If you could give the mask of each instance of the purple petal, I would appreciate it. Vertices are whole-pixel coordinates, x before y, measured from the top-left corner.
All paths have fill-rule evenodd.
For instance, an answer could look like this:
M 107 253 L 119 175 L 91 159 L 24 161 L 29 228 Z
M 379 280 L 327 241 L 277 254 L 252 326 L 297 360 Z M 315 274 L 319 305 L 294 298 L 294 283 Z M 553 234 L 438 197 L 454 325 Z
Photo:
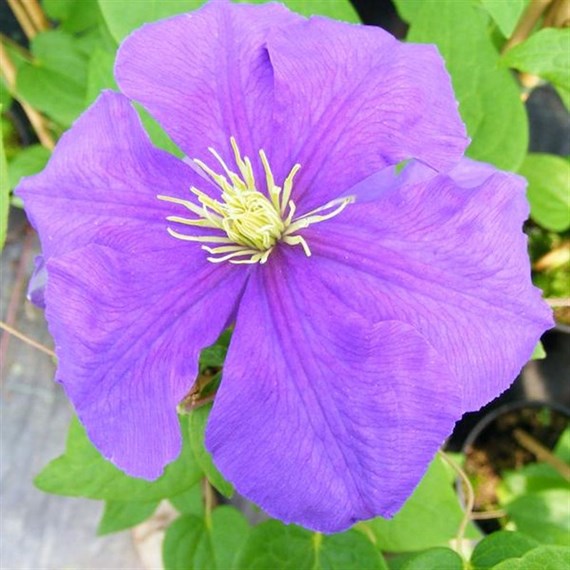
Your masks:
M 178 213 L 176 206 L 157 199 L 158 193 L 188 199 L 190 186 L 195 185 L 206 191 L 211 186 L 184 162 L 152 146 L 135 111 L 125 96 L 108 91 L 102 94 L 61 139 L 45 170 L 37 175 L 24 179 L 17 189 L 17 193 L 23 198 L 27 213 L 40 235 L 45 259 L 76 249 L 90 243 L 97 243 L 128 252 L 147 251 L 151 248 L 161 249 L 180 248 L 182 244 L 168 235 L 166 217 Z
M 403 44 L 379 28 L 356 26 L 316 17 L 283 29 L 275 29 L 266 41 L 275 77 L 275 119 L 278 126 L 273 136 L 274 144 L 269 160 L 284 169 L 275 176 L 279 181 L 296 162 L 302 165 L 296 179 L 296 199 L 301 211 L 320 206 L 356 184 L 372 173 L 408 158 L 415 158 L 438 170 L 447 170 L 460 159 L 468 142 L 443 60 L 434 46 Z
M 457 179 L 469 187 L 460 187 L 453 179 L 442 175 L 414 184 L 404 183 L 380 194 L 376 201 L 352 205 L 336 218 L 309 228 L 303 234 L 320 264 L 323 279 L 330 290 L 341 298 L 347 298 L 352 309 L 373 320 L 395 319 L 409 323 L 444 356 L 457 379 L 457 389 L 461 391 L 465 410 L 477 409 L 506 390 L 529 358 L 541 334 L 553 325 L 551 311 L 542 300 L 540 291 L 532 286 L 526 238 L 521 229 L 528 212 L 523 179 L 517 176 L 496 171 L 489 177 L 490 167 L 470 161 L 458 169 Z
M 453 380 L 442 357 L 407 324 L 394 321 L 373 325 L 347 309 L 343 299 L 329 293 L 319 280 L 319 264 L 299 255 L 292 264 L 283 257 L 252 275 L 242 301 L 222 380 L 207 427 L 206 442 L 218 467 L 243 495 L 254 501 L 274 517 L 325 532 L 343 531 L 357 521 L 379 515 L 392 516 L 409 496 L 459 415 L 459 402 L 453 391 Z
M 130 255 L 97 245 L 89 245 L 47 262 L 49 277 L 46 294 L 48 324 L 55 342 L 59 365 L 56 377 L 63 385 L 92 441 L 102 454 L 130 475 L 151 479 L 158 477 L 164 466 L 179 454 L 181 442 L 176 406 L 189 391 L 196 377 L 199 351 L 212 343 L 233 318 L 236 302 L 248 273 L 229 264 L 220 266 L 207 262 L 203 256 L 190 254 L 187 258 L 152 251 Z
M 47 281 L 47 271 L 45 265 L 45 258 L 41 255 L 37 255 L 34 261 L 34 268 L 32 276 L 28 285 L 27 294 L 27 299 L 36 306 L 41 309 L 45 309 L 45 289 Z
M 188 156 L 211 162 L 212 158 L 207 149 L 212 146 L 229 163 L 233 161 L 229 143 L 230 136 L 235 136 L 243 154 L 256 161 L 258 151 L 272 139 L 273 76 L 265 45 L 271 27 L 285 25 L 301 18 L 277 3 L 260 6 L 236 5 L 222 1 L 209 3 L 197 11 L 144 26 L 129 36 L 119 50 L 115 72 L 118 83 L 125 94 L 144 105 Z

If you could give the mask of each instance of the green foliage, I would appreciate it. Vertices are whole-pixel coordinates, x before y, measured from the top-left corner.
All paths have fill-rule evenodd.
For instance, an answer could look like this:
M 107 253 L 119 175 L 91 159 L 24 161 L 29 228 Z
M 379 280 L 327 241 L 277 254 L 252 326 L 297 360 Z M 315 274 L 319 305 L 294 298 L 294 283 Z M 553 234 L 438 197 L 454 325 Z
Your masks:
M 71 126 L 72 123 L 83 110 L 84 106 L 83 102 L 85 97 L 84 86 L 75 83 L 68 77 L 55 71 L 25 63 L 19 71 L 17 77 L 16 90 L 19 96 L 33 107 L 46 114 L 65 127 Z
M 221 474 L 216 468 L 213 462 L 211 455 L 206 449 L 204 443 L 205 430 L 209 414 L 211 409 L 211 405 L 206 405 L 195 409 L 190 412 L 188 425 L 189 429 L 189 439 L 197 462 L 205 474 L 211 484 L 224 496 L 229 497 L 233 494 L 233 487 Z
M 570 494 L 570 487 L 565 489 L 559 488 L 549 489 L 533 493 L 524 494 L 511 502 L 507 503 L 504 507 L 510 518 L 516 526 L 517 530 L 544 543 L 550 544 L 567 545 L 570 535 L 570 520 L 569 516 Z
M 48 115 L 63 126 L 69 126 L 84 108 L 85 92 L 85 86 L 87 74 L 87 57 L 79 48 L 74 37 L 60 30 L 54 30 L 39 34 L 32 40 L 31 49 L 34 59 L 33 63 L 23 62 L 18 69 L 16 80 L 16 93 L 32 106 Z
M 493 568 L 498 564 L 506 560 L 523 556 L 525 553 L 537 547 L 540 543 L 533 539 L 517 532 L 503 531 L 499 531 L 488 536 L 477 544 L 470 561 L 473 570 L 489 570 Z
M 8 181 L 8 175 L 6 158 L 4 148 L 3 137 L 0 137 L 0 250 L 3 249 L 6 237 L 7 231 L 9 208 L 9 201 L 10 187 Z M 2 106 L 0 103 L 0 116 L 2 112 Z
M 450 540 L 456 536 L 459 525 L 463 517 L 463 512 L 452 484 L 454 477 L 446 468 L 441 458 L 437 457 L 432 463 L 424 477 L 414 493 L 401 510 L 392 520 L 377 518 L 362 524 L 373 532 L 380 549 L 392 552 L 403 552 L 427 549 L 436 546 L 446 546 Z M 479 533 L 471 526 L 467 536 L 474 537 Z
M 510 49 L 502 58 L 503 65 L 522 71 L 538 75 L 557 86 L 567 91 L 570 90 L 570 36 L 570 29 L 566 28 L 562 29 L 546 28 L 532 35 L 524 42 Z
M 518 559 L 509 559 L 494 566 L 492 570 L 567 570 L 570 566 L 570 548 L 559 546 L 540 546 L 528 552 Z
M 25 148 L 18 152 L 8 164 L 8 180 L 9 186 L 12 190 L 18 184 L 22 177 L 26 176 L 30 176 L 39 172 L 44 168 L 51 154 L 49 150 L 39 144 L 35 144 Z
M 178 14 L 195 10 L 204 4 L 204 0 L 147 0 L 143 2 L 132 2 L 132 0 L 99 0 L 99 5 L 109 29 L 114 38 L 119 42 L 132 31 L 145 23 L 157 20 Z M 292 10 L 305 15 L 319 14 L 342 20 L 353 22 L 359 22 L 358 15 L 348 0 L 287 0 L 283 2 Z M 252 0 L 248 3 L 261 4 L 266 0 Z
M 61 30 L 51 30 L 39 34 L 33 38 L 31 45 L 31 50 L 35 57 L 35 65 L 57 72 L 77 84 L 82 85 L 86 82 L 87 74 L 87 60 L 84 54 L 77 44 L 75 37 Z
M 97 534 L 102 535 L 118 532 L 130 528 L 139 524 L 152 515 L 158 506 L 159 501 L 142 502 L 140 501 L 106 501 L 103 515 L 98 527 Z
M 398 570 L 463 570 L 464 567 L 462 558 L 454 551 L 448 548 L 441 547 L 437 547 L 407 557 L 403 563 L 398 568 Z
M 540 340 L 535 347 L 531 356 L 531 360 L 541 360 L 547 357 L 543 344 Z
M 88 439 L 84 429 L 76 418 L 70 426 L 65 453 L 48 464 L 36 478 L 35 483 L 37 487 L 46 492 L 69 496 L 81 496 L 93 499 L 101 499 L 111 501 L 139 501 L 148 502 L 174 496 L 187 490 L 202 478 L 202 473 L 195 459 L 186 435 L 187 429 L 186 421 L 182 420 L 182 431 L 184 439 L 183 449 L 178 459 L 166 467 L 164 474 L 158 480 L 151 482 L 137 478 L 129 477 L 100 455 Z
M 107 89 L 119 90 L 114 78 L 113 70 L 115 58 L 115 54 L 98 48 L 93 53 L 89 61 L 88 67 L 87 78 L 86 98 L 85 105 L 87 106 L 94 102 L 102 90 Z
M 338 570 L 383 570 L 387 568 L 383 559 L 371 543 L 361 534 L 353 530 L 344 533 L 323 536 L 292 525 L 287 527 L 274 519 L 261 524 L 254 528 L 235 565 L 235 569 L 260 570 Z
M 224 331 L 213 345 L 202 350 L 200 357 L 200 366 L 201 370 L 209 368 L 219 368 L 223 366 L 229 346 L 231 338 L 231 331 L 229 330 Z
M 167 530 L 163 546 L 163 559 L 165 570 L 227 570 L 233 567 L 236 554 L 245 542 L 250 531 L 248 523 L 244 516 L 235 508 L 227 506 L 222 506 L 213 510 L 208 517 L 202 518 L 192 515 L 184 515 L 177 519 Z
M 451 0 L 397 0 L 396 4 L 402 16 L 410 22 L 411 26 L 408 36 L 409 42 L 436 43 L 444 58 L 460 105 L 460 111 L 472 141 L 467 153 L 471 158 L 492 163 L 505 170 L 516 170 L 522 162 L 528 145 L 528 121 L 515 81 L 508 71 L 498 67 L 499 55 L 489 35 L 486 17 L 482 10 L 472 2 Z
M 562 232 L 570 228 L 570 163 L 566 160 L 557 156 L 539 153 L 531 153 L 525 159 L 519 171 L 528 181 L 527 195 L 531 206 L 531 216 L 537 223 L 550 230 Z
M 43 0 L 42 4 L 47 16 L 54 20 L 60 21 L 62 30 L 74 33 L 84 32 L 89 29 L 95 27 L 100 23 L 102 19 L 97 0 Z
M 169 498 L 169 502 L 173 505 L 180 514 L 190 515 L 194 515 L 198 517 L 203 517 L 204 515 L 203 485 L 203 481 L 200 481 L 184 492 Z
M 293 11 L 306 16 L 317 15 L 325 16 L 339 20 L 356 23 L 360 21 L 357 13 L 349 0 L 283 0 L 283 4 Z M 265 0 L 240 0 L 238 1 L 260 4 L 265 2 Z
M 505 38 L 509 38 L 512 34 L 518 21 L 523 13 L 524 9 L 528 3 L 528 0 L 481 0 L 482 5 L 497 25 Z

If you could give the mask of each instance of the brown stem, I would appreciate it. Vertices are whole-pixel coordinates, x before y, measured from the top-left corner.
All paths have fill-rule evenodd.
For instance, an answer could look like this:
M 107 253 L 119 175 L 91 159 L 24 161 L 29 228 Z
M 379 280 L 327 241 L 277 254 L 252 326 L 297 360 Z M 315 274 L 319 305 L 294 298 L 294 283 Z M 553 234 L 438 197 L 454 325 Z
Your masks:
M 567 481 L 570 481 L 570 466 L 556 456 L 533 437 L 522 429 L 515 429 L 513 434 L 518 443 L 523 447 L 535 455 L 539 460 L 549 464 L 564 477 Z
M 50 27 L 49 23 L 38 1 L 39 0 L 21 0 L 21 4 L 26 11 L 30 19 L 33 23 L 37 31 L 40 32 L 48 30 Z
M 549 8 L 544 18 L 543 27 L 552 27 L 561 28 L 570 26 L 570 0 L 554 0 L 554 1 Z
M 565 241 L 553 249 L 536 261 L 533 265 L 533 270 L 540 271 L 554 269 L 561 266 L 570 261 L 570 241 Z
M 471 520 L 488 520 L 492 519 L 505 517 L 507 512 L 501 509 L 489 511 L 473 512 L 471 514 Z
M 464 488 L 465 496 L 465 512 L 458 529 L 455 542 L 458 552 L 463 556 L 463 548 L 465 533 L 468 525 L 472 517 L 472 514 L 475 502 L 475 493 L 472 485 L 467 475 L 464 471 L 448 454 L 439 449 L 438 454 L 455 472 L 461 480 Z
M 18 0 L 8 0 L 8 3 L 13 13 L 25 34 L 28 39 L 31 39 L 36 36 L 38 31 L 33 21 L 30 17 L 28 13 L 22 3 Z
M 549 306 L 554 308 L 563 307 L 570 307 L 570 298 L 546 298 L 545 300 Z
M 532 0 L 524 11 L 513 33 L 502 49 L 502 53 L 506 53 L 510 49 L 526 40 L 530 34 L 543 13 L 548 7 L 551 4 L 552 0 Z
M 0 71 L 5 78 L 9 89 L 12 95 L 19 100 L 41 144 L 49 150 L 53 150 L 55 143 L 46 125 L 43 116 L 27 103 L 19 98 L 15 88 L 16 84 L 16 77 L 17 71 L 6 50 L 1 41 L 0 43 Z
M 10 326 L 6 323 L 0 320 L 0 329 L 2 329 L 11 335 L 21 340 L 27 344 L 40 351 L 54 358 L 56 357 L 55 352 L 24 334 Z

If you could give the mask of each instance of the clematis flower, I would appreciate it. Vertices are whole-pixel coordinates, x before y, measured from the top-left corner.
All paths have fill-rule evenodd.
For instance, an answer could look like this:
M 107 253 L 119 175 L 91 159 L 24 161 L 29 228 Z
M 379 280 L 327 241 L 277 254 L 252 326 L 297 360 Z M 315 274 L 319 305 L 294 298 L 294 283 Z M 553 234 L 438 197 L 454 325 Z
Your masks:
M 57 375 L 93 442 L 105 457 L 133 476 L 154 479 L 181 451 L 176 409 L 196 378 L 199 353 L 232 323 L 235 327 L 220 387 L 207 425 L 206 443 L 219 469 L 242 493 L 277 518 L 325 532 L 339 531 L 364 518 L 393 515 L 415 488 L 439 446 L 465 411 L 477 409 L 507 388 L 529 357 L 541 333 L 552 325 L 550 312 L 531 282 L 522 223 L 528 213 L 522 178 L 461 158 L 468 142 L 442 59 L 433 46 L 401 44 L 382 30 L 293 14 L 279 4 L 251 6 L 214 1 L 195 12 L 141 27 L 124 41 L 114 70 L 122 93 L 104 92 L 60 141 L 45 171 L 22 182 L 18 191 L 41 238 L 47 274 L 46 313 L 59 361 Z M 188 158 L 182 160 L 152 146 L 131 103 L 140 103 L 162 126 Z M 399 176 L 394 165 L 412 160 Z

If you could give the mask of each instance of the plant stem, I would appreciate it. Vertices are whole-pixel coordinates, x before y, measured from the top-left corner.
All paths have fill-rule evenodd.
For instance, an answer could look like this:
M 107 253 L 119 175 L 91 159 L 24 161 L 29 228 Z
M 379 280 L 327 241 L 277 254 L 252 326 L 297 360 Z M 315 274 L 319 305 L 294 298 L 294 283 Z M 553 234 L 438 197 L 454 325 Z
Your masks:
M 25 7 L 21 4 L 19 0 L 8 0 L 8 3 L 13 13 L 25 34 L 28 39 L 32 39 L 36 35 L 38 30 L 36 28 L 33 21 L 30 17 Z
M 568 481 L 570 481 L 570 466 L 554 454 L 533 437 L 525 431 L 521 429 L 515 429 L 513 434 L 518 443 L 523 447 L 535 455 L 539 460 L 549 464 L 560 473 L 561 476 Z
M 463 548 L 467 526 L 469 524 L 474 506 L 475 500 L 475 495 L 473 487 L 468 477 L 461 467 L 442 450 L 438 450 L 438 454 L 455 472 L 461 480 L 463 484 L 466 497 L 465 504 L 465 510 L 464 515 L 459 525 L 455 541 L 457 550 L 462 556 L 464 555 Z
M 543 27 L 554 27 L 559 28 L 568 27 L 570 24 L 570 0 L 554 0 L 552 4 L 549 8 L 544 18 Z
M 205 516 L 205 522 L 207 527 L 211 529 L 212 527 L 212 521 L 211 514 L 216 505 L 216 498 L 212 487 L 207 478 L 204 478 L 203 483 L 204 494 Z
M 54 358 L 56 357 L 55 352 L 24 334 L 2 321 L 0 321 L 0 328 L 29 345 L 38 350 Z
M 504 517 L 507 514 L 505 510 L 501 509 L 489 511 L 473 512 L 471 514 L 471 520 L 486 520 Z
M 19 100 L 41 144 L 49 150 L 53 150 L 55 143 L 45 123 L 45 120 L 42 115 L 26 102 L 19 98 L 15 88 L 16 84 L 16 77 L 17 71 L 6 50 L 2 42 L 0 42 L 0 71 L 5 78 L 9 89 L 12 95 Z
M 24 9 L 27 13 L 35 28 L 38 32 L 47 31 L 50 27 L 49 23 L 40 5 L 37 0 L 20 0 L 20 3 Z
M 513 33 L 502 49 L 502 53 L 506 53 L 510 49 L 526 40 L 532 31 L 541 16 L 546 9 L 551 4 L 552 0 L 532 0 L 524 11 Z

